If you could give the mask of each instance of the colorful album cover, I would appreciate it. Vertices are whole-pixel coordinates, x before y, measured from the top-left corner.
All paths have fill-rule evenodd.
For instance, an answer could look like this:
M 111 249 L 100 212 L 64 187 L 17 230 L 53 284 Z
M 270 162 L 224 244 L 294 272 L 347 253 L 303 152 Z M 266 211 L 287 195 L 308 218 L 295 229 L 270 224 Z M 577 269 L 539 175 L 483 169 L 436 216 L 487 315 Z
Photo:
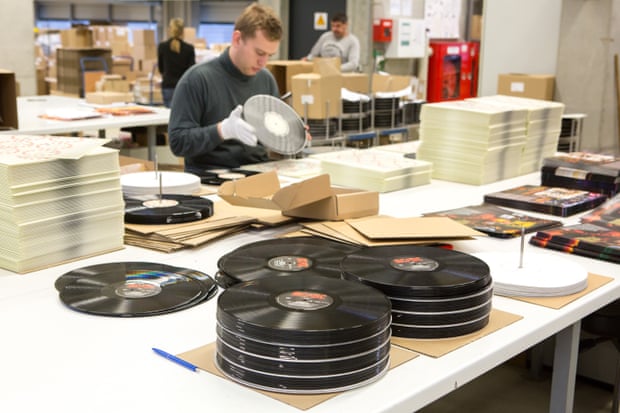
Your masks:
M 608 228 L 588 223 L 583 223 L 540 231 L 535 236 L 538 240 L 545 241 L 549 241 L 553 243 L 573 248 L 577 248 L 603 254 L 617 256 L 620 260 L 620 228 Z
M 610 228 L 614 228 L 620 231 L 620 195 L 616 195 L 616 196 L 608 200 L 582 217 L 581 220 L 582 223 L 589 223 Z
M 521 186 L 485 195 L 484 202 L 502 206 L 538 212 L 565 217 L 594 208 L 601 204 L 607 199 L 607 195 L 586 191 L 567 188 L 530 185 L 523 185 Z
M 571 152 L 569 153 L 561 153 L 554 156 L 545 158 L 543 161 L 544 166 L 562 167 L 611 176 L 620 176 L 620 160 L 612 155 L 608 155 L 584 152 Z
M 522 229 L 525 233 L 529 233 L 548 228 L 557 227 L 562 225 L 561 221 L 533 217 L 520 212 L 512 211 L 490 204 L 482 204 L 480 205 L 470 206 L 425 214 L 425 216 L 441 216 L 448 217 L 462 224 L 495 237 L 508 238 L 520 236 Z
M 573 246 L 560 243 L 556 243 L 548 239 L 541 239 L 536 236 L 530 238 L 529 242 L 531 245 L 563 252 L 606 261 L 616 263 L 620 263 L 620 256 L 613 254 L 609 254 L 602 252 L 598 252 L 582 248 L 579 246 Z

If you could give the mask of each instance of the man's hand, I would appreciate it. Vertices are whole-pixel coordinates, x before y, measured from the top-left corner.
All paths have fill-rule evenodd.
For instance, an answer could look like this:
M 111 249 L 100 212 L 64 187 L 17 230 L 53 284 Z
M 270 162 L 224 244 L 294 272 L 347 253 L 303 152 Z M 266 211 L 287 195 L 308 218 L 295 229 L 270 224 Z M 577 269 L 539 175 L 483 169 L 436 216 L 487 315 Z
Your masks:
M 221 122 L 220 134 L 223 139 L 237 139 L 243 143 L 250 146 L 257 146 L 257 138 L 254 127 L 241 118 L 243 107 L 239 105 L 233 109 L 228 117 Z

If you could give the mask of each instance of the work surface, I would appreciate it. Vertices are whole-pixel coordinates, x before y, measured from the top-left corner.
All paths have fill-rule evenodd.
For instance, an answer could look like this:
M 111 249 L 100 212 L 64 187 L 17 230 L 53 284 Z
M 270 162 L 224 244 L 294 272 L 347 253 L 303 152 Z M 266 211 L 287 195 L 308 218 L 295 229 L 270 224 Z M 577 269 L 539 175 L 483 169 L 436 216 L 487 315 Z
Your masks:
M 217 411 L 240 412 L 297 412 L 301 410 L 253 390 L 206 372 L 195 373 L 154 354 L 151 347 L 158 347 L 175 354 L 182 353 L 215 341 L 216 298 L 182 311 L 160 316 L 136 318 L 117 318 L 89 315 L 70 310 L 60 302 L 53 282 L 65 272 L 92 264 L 125 261 L 159 262 L 185 267 L 215 275 L 219 256 L 241 245 L 277 236 L 283 229 L 259 232 L 245 232 L 196 249 L 169 254 L 133 247 L 32 273 L 20 275 L 0 269 L 0 330 L 2 334 L 0 358 L 0 412 L 160 412 Z M 493 297 L 493 308 L 523 317 L 518 321 L 438 358 L 421 355 L 389 371 L 386 375 L 370 385 L 344 392 L 311 408 L 308 412 L 413 412 L 543 340 L 561 331 L 559 343 L 567 347 L 556 351 L 558 399 L 553 411 L 570 411 L 570 407 L 562 406 L 562 397 L 572 406 L 571 379 L 574 375 L 571 365 L 574 360 L 574 334 L 579 332 L 579 320 L 620 296 L 620 283 L 615 279 L 560 309 L 554 309 L 499 296 Z M 438 181 L 423 186 L 381 195 L 380 213 L 400 217 L 418 216 L 422 213 L 482 203 L 483 194 L 527 183 L 539 184 L 539 174 L 532 174 L 479 187 Z M 520 241 L 483 237 L 472 240 L 454 242 L 455 249 L 465 252 L 498 251 L 513 251 L 517 261 Z M 538 248 L 525 244 L 525 254 L 531 251 L 558 256 L 582 264 L 592 273 L 615 278 L 620 276 L 618 265 Z M 564 223 L 576 222 L 579 217 L 570 217 Z

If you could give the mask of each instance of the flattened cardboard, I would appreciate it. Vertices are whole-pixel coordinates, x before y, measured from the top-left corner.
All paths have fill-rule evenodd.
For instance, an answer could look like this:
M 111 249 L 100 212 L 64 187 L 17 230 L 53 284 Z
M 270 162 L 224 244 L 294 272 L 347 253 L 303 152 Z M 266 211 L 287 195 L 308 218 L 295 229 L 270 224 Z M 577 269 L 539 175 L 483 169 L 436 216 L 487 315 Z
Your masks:
M 223 183 L 220 187 L 218 194 L 221 198 L 234 205 L 280 210 L 284 216 L 326 220 L 338 220 L 375 215 L 379 209 L 379 197 L 377 192 L 337 188 L 331 188 L 329 174 L 324 174 L 314 177 L 281 188 L 276 171 L 270 171 L 237 180 Z
M 348 220 L 347 223 L 368 238 L 373 240 L 382 239 L 424 239 L 463 238 L 479 236 L 486 236 L 486 234 L 475 230 L 452 219 L 447 217 L 416 217 L 404 218 L 382 217 L 379 216 L 353 220 Z
M 219 370 L 214 363 L 215 355 L 215 343 L 211 343 L 201 347 L 176 355 L 182 359 L 193 364 L 202 370 L 228 380 Z M 310 395 L 296 395 L 265 391 L 247 387 L 248 389 L 253 390 L 292 406 L 302 410 L 307 410 L 341 393 L 333 393 Z M 390 355 L 390 363 L 389 370 L 393 369 L 406 362 L 415 358 L 418 354 L 403 348 L 395 346 L 391 346 Z

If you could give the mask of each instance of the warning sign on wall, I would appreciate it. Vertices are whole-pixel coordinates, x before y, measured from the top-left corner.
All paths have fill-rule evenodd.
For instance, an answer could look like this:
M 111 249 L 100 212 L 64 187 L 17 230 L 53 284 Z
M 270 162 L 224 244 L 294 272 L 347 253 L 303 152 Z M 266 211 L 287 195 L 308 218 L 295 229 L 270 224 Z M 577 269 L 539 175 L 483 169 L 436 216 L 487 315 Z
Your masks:
M 315 12 L 314 15 L 314 29 L 317 30 L 327 30 L 328 16 L 329 15 L 325 12 Z

